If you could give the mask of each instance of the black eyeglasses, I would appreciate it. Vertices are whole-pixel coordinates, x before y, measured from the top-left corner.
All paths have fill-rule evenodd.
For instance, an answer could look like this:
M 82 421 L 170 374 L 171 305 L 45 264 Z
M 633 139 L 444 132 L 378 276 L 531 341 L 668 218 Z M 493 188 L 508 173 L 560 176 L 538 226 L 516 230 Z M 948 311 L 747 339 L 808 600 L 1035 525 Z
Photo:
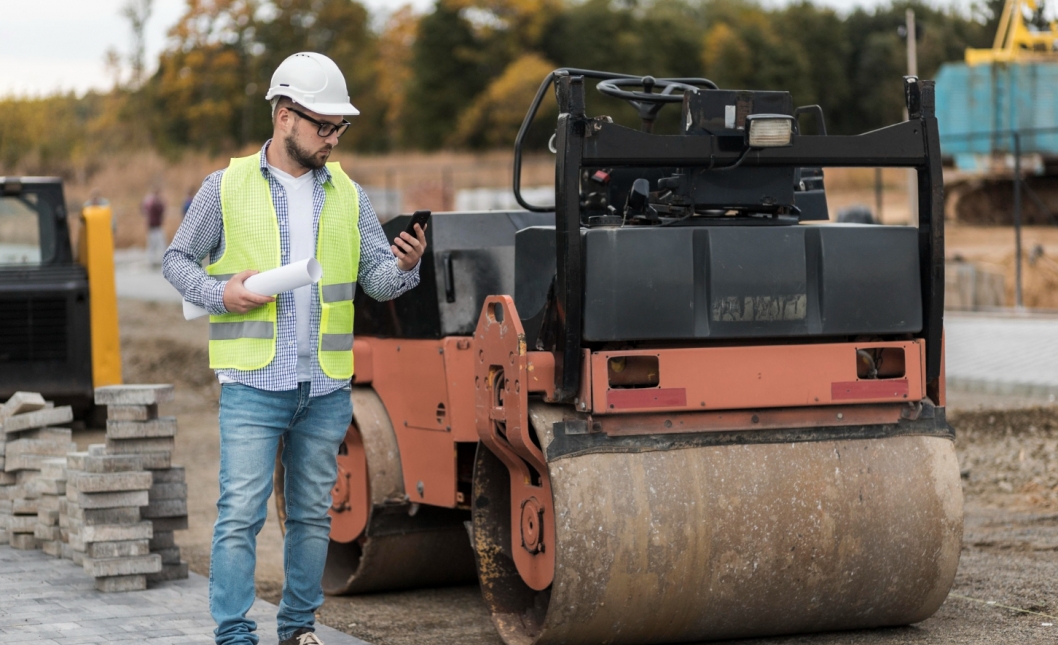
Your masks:
M 339 124 L 335 124 L 327 122 L 322 122 L 311 117 L 292 107 L 287 106 L 287 109 L 304 119 L 318 126 L 317 135 L 323 138 L 327 138 L 336 132 L 338 137 L 341 137 L 351 124 L 350 122 L 344 120 Z

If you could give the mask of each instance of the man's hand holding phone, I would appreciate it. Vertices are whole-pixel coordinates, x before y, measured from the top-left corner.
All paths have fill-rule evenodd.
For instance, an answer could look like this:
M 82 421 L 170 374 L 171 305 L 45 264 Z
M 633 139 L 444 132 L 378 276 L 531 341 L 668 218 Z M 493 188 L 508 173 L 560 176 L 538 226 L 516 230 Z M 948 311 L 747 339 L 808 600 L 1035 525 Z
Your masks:
M 425 232 L 432 211 L 415 211 L 408 226 L 394 241 L 391 250 L 398 260 L 398 267 L 403 271 L 409 271 L 417 265 L 427 246 Z

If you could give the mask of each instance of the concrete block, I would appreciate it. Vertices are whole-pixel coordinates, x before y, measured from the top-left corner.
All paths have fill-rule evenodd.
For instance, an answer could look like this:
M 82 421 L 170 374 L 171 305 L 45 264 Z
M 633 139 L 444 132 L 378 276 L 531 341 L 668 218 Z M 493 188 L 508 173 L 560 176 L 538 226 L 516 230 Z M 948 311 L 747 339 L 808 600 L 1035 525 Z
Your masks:
M 67 516 L 69 524 L 93 525 L 108 524 L 133 524 L 142 521 L 139 507 L 127 507 L 92 509 L 86 509 L 76 506 L 69 509 Z
M 7 516 L 7 529 L 9 533 L 16 534 L 30 534 L 34 533 L 37 522 L 36 514 L 31 515 L 15 515 Z
M 39 548 L 39 540 L 31 533 L 14 533 L 9 537 L 10 546 L 16 549 L 23 550 L 35 550 Z
M 5 467 L 6 463 L 6 457 L 2 456 L 0 456 L 0 470 L 1 470 Z
M 173 386 L 169 384 L 151 384 L 149 385 L 117 385 L 100 387 L 95 389 L 95 404 L 100 405 L 153 405 L 171 400 L 173 393 Z
M 39 525 L 52 526 L 58 527 L 59 514 L 57 510 L 53 511 L 49 510 L 39 509 L 37 515 Z
M 146 519 L 165 518 L 179 517 L 187 515 L 187 503 L 186 499 L 171 499 L 165 500 L 151 501 L 148 505 L 140 508 L 141 516 Z
M 139 540 L 131 540 L 104 542 L 99 542 L 86 545 L 85 554 L 89 557 L 96 559 L 100 559 L 141 556 L 150 554 L 149 545 L 149 540 L 145 539 Z M 165 556 L 163 555 L 163 565 L 165 562 Z
M 144 470 L 140 465 L 139 455 L 91 455 L 87 453 L 72 453 L 67 457 L 68 463 L 68 471 L 79 471 L 93 473 L 107 473 Z
M 73 550 L 73 548 L 70 552 L 70 558 L 73 563 L 78 566 L 83 566 L 84 555 L 83 551 Z
M 14 472 L 28 470 L 36 471 L 33 473 L 38 475 L 43 461 L 50 457 L 46 455 L 23 454 L 21 455 L 14 455 L 6 457 L 4 469 L 7 472 Z
M 4 433 L 9 437 L 14 433 L 48 426 L 66 424 L 73 420 L 72 408 L 68 405 L 54 408 L 46 408 L 35 411 L 17 415 L 5 419 L 2 428 Z
M 168 416 L 145 421 L 107 421 L 106 438 L 111 439 L 133 439 L 159 437 L 172 437 L 176 435 L 177 426 L 176 417 Z
M 90 493 L 80 493 L 76 489 L 68 488 L 67 493 L 67 499 L 74 502 L 82 508 L 89 509 L 141 506 L 149 504 L 149 499 L 147 490 L 133 491 Z
M 5 545 L 9 544 L 10 539 L 10 535 L 6 528 L 0 528 L 0 545 Z
M 0 514 L 5 514 L 9 515 L 12 514 L 13 508 L 13 500 L 5 499 L 7 500 L 0 500 Z
M 144 421 L 157 418 L 158 414 L 158 409 L 156 404 L 149 405 L 107 405 L 107 421 Z
M 41 550 L 45 553 L 57 558 L 62 558 L 62 548 L 63 544 L 61 540 L 53 540 L 51 541 L 45 541 L 41 543 Z
M 90 444 L 88 447 L 88 451 L 89 455 L 94 456 L 101 456 L 107 454 L 105 442 L 101 444 Z
M 152 537 L 149 542 L 150 552 L 159 551 L 163 549 L 175 547 L 176 545 L 173 531 L 161 531 L 155 530 Z
M 72 441 L 72 430 L 68 428 L 52 427 L 39 428 L 24 431 L 17 433 L 17 438 L 22 439 L 54 441 Z
M 68 506 L 68 501 L 64 495 L 58 497 L 58 509 L 61 515 L 66 515 Z
M 162 549 L 150 552 L 160 555 L 163 564 L 179 564 L 181 560 L 180 557 L 180 549 L 177 547 L 172 547 L 170 548 Z
M 65 540 L 61 547 L 61 558 L 69 560 L 72 556 L 72 550 L 69 545 Z
M 174 439 L 171 437 L 160 437 L 133 439 L 114 439 L 108 436 L 106 442 L 106 449 L 108 454 L 136 454 L 152 452 L 168 451 L 171 452 L 174 447 Z
M 163 564 L 160 572 L 147 575 L 148 583 L 154 584 L 155 583 L 188 578 L 188 565 L 185 561 L 178 564 Z
M 19 391 L 14 393 L 0 408 L 0 425 L 6 419 L 15 415 L 27 413 L 46 408 L 46 402 L 40 393 L 26 392 Z
M 67 486 L 77 489 L 79 493 L 90 493 L 147 490 L 151 487 L 153 480 L 151 473 L 144 471 L 138 471 L 103 473 L 88 473 L 81 471 L 68 471 Z
M 12 500 L 12 515 L 36 515 L 38 510 L 38 503 L 36 499 L 23 499 L 25 498 Z
M 0 486 L 6 486 L 14 484 L 16 481 L 16 477 L 14 473 L 10 473 L 6 472 L 6 463 L 5 465 L 5 471 L 0 472 Z
M 42 463 L 41 474 L 42 478 L 65 481 L 66 477 L 67 463 L 66 456 L 46 460 Z
M 68 542 L 69 538 L 69 530 L 65 527 L 60 525 L 60 539 L 64 542 Z
M 41 541 L 51 541 L 60 540 L 59 526 L 45 526 L 38 523 L 35 528 L 33 535 Z
M 181 483 L 185 482 L 185 469 L 181 466 L 176 466 L 163 469 L 157 469 L 152 471 L 153 479 L 154 484 L 173 483 Z
M 29 455 L 53 457 L 65 457 L 68 452 L 77 451 L 76 443 L 66 440 L 19 439 L 7 442 L 6 451 L 6 456 L 9 460 L 22 455 Z M 42 459 L 40 470 L 43 470 L 43 462 L 51 459 Z
M 56 440 L 26 439 L 19 439 L 7 442 L 6 455 L 7 459 L 12 459 L 18 456 L 27 455 L 53 457 L 65 457 L 67 453 L 77 450 L 76 444 L 70 441 Z M 40 470 L 43 470 L 43 462 L 51 459 L 42 459 Z
M 137 591 L 141 591 L 147 588 L 147 575 L 126 575 L 124 576 L 114 576 L 95 578 L 95 587 L 97 591 L 105 593 L 115 593 Z
M 145 470 L 168 469 L 171 465 L 171 458 L 172 452 L 168 450 L 163 451 L 145 452 L 134 455 L 138 458 L 138 469 Z
M 43 510 L 55 512 L 57 517 L 61 512 L 61 506 L 62 502 L 66 498 L 55 495 L 44 495 L 37 501 L 38 505 L 38 512 Z
M 187 498 L 187 483 L 155 483 L 149 490 L 149 496 L 152 504 L 156 501 L 162 500 L 183 499 Z
M 84 570 L 94 577 L 101 577 L 122 576 L 161 572 L 162 565 L 160 556 L 153 554 L 149 555 L 123 558 L 94 559 L 86 556 L 83 563 Z
M 80 534 L 82 541 L 86 544 L 98 542 L 106 542 L 145 539 L 149 539 L 152 534 L 152 524 L 145 521 L 136 524 L 126 525 L 97 525 L 93 526 L 87 525 L 83 526 Z M 97 574 L 101 575 L 124 575 L 122 574 Z
M 6 437 L 0 434 L 0 456 L 4 456 L 6 453 Z
M 69 530 L 67 534 L 67 541 L 73 550 L 82 553 L 85 551 L 86 547 L 81 535 L 78 531 Z
M 155 530 L 163 532 L 182 530 L 188 530 L 188 518 L 186 515 L 181 517 L 157 518 L 151 520 Z
M 66 491 L 66 481 L 41 478 L 27 485 L 31 487 L 43 497 L 50 496 L 55 497 L 65 495 Z

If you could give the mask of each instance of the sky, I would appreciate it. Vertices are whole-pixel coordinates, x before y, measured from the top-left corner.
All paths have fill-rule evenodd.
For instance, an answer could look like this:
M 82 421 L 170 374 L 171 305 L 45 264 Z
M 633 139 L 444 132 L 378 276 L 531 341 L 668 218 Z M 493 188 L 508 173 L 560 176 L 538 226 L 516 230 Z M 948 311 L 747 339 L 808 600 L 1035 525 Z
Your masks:
M 107 51 L 113 49 L 126 55 L 130 48 L 130 35 L 127 22 L 118 13 L 127 0 L 0 0 L 0 96 L 37 96 L 70 91 L 80 94 L 92 89 L 105 90 L 113 84 L 103 61 Z M 168 29 L 177 22 L 186 5 L 186 0 L 155 0 L 153 12 L 146 29 L 146 61 L 152 66 L 164 46 Z M 374 13 L 386 13 L 403 4 L 411 4 L 418 10 L 427 11 L 435 0 L 360 0 Z M 888 0 L 815 0 L 820 3 L 845 11 L 858 6 L 871 7 Z M 768 5 L 783 4 L 785 0 L 765 0 Z

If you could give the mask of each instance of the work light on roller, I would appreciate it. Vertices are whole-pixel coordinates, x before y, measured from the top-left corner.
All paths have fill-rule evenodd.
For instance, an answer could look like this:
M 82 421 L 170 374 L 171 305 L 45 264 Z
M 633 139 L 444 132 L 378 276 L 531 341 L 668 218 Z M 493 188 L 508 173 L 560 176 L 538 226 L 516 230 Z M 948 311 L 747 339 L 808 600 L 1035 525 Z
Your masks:
M 793 117 L 787 115 L 773 114 L 760 114 L 756 115 L 748 115 L 746 119 L 747 139 L 749 148 L 767 148 L 788 146 L 792 144 L 792 138 L 794 122 Z

